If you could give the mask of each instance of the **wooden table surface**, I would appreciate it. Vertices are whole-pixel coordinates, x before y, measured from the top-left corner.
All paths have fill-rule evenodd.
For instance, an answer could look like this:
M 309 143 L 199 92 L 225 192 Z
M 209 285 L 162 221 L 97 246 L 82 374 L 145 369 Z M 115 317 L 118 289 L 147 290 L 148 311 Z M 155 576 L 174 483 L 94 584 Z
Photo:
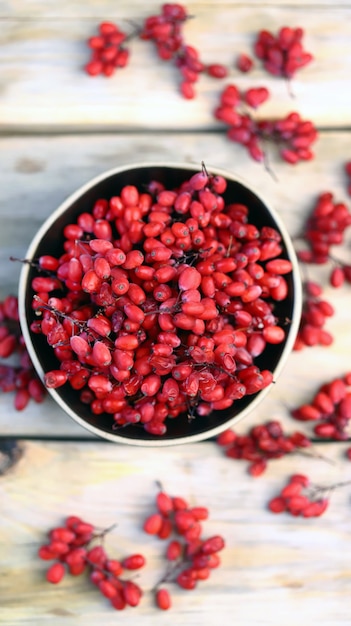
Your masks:
M 271 463 L 263 477 L 251 479 L 244 464 L 227 459 L 214 441 L 157 449 L 115 445 L 96 438 L 76 424 L 48 398 L 42 405 L 30 404 L 24 412 L 15 412 L 10 394 L 0 395 L 0 430 L 2 451 L 17 440 L 21 458 L 0 479 L 0 623 L 9 626 L 37 626 L 49 620 L 54 626 L 138 624 L 162 625 L 167 623 L 209 626 L 213 624 L 333 626 L 350 625 L 351 557 L 350 528 L 351 508 L 350 489 L 336 491 L 326 515 L 315 520 L 271 515 L 266 506 L 292 472 L 306 472 L 319 484 L 351 479 L 351 466 L 344 453 L 350 443 L 315 442 L 315 452 L 330 461 L 296 455 Z M 186 26 L 186 40 L 198 47 L 205 62 L 222 62 L 231 67 L 230 76 L 223 82 L 201 76 L 196 100 L 186 101 L 178 95 L 176 70 L 157 59 L 151 44 L 134 40 L 130 65 L 110 79 L 89 77 L 81 70 L 88 57 L 86 42 L 101 20 L 111 19 L 123 27 L 159 10 L 158 4 L 132 0 L 125 2 L 100 1 L 0 0 L 0 297 L 16 292 L 20 266 L 9 261 L 10 256 L 22 257 L 39 225 L 69 194 L 91 178 L 112 167 L 142 161 L 185 161 L 223 168 L 243 177 L 265 196 L 282 217 L 291 235 L 297 234 L 318 193 L 331 190 L 340 201 L 348 201 L 343 165 L 351 156 L 351 0 L 253 0 L 189 1 L 186 8 L 193 17 Z M 35 556 L 47 530 L 61 522 L 64 514 L 76 513 L 99 526 L 118 525 L 107 541 L 112 555 L 143 551 L 149 562 L 138 578 L 146 592 L 140 606 L 117 614 L 84 577 L 52 586 L 44 581 L 45 564 Z M 162 570 L 162 545 L 141 532 L 143 519 L 151 510 L 158 478 L 169 492 L 210 508 L 211 516 L 205 527 L 205 534 L 223 534 L 227 543 L 221 568 L 192 592 L 175 589 L 173 612 L 165 613 L 154 608 L 151 591 Z M 212 116 L 218 95 L 224 83 L 234 82 L 241 88 L 266 85 L 273 95 L 259 113 L 272 118 L 296 110 L 320 128 L 315 160 L 292 167 L 270 155 L 277 182 L 239 146 L 228 142 L 222 127 Z M 350 284 L 335 290 L 328 285 L 329 267 L 310 266 L 309 275 L 323 283 L 326 298 L 333 302 L 336 312 L 327 325 L 336 339 L 330 348 L 315 347 L 292 353 L 281 376 L 260 407 L 236 427 L 243 434 L 249 427 L 272 418 L 279 419 L 290 433 L 298 426 L 289 415 L 289 408 L 308 401 L 321 383 L 351 370 Z M 240 75 L 233 65 L 238 52 L 250 53 L 255 35 L 261 28 L 275 32 L 284 25 L 305 27 L 305 46 L 316 58 L 293 79 L 294 99 L 289 96 L 285 82 L 264 72 L 258 61 L 252 73 Z M 346 243 L 341 253 L 350 259 L 350 243 Z

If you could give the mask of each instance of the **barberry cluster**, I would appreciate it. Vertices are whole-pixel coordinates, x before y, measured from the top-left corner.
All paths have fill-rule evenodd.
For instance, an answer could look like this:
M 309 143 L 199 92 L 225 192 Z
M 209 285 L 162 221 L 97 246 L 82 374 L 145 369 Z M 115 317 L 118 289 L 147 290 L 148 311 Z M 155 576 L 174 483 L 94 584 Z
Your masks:
M 303 45 L 303 41 L 304 32 L 302 28 L 293 28 L 285 26 L 279 30 L 277 36 L 266 30 L 261 30 L 258 35 L 254 44 L 254 51 L 257 57 L 263 61 L 264 68 L 270 73 L 276 76 L 281 76 L 287 79 L 291 79 L 297 71 L 305 66 L 313 60 L 313 56 L 304 49 Z
M 128 606 L 134 607 L 138 605 L 142 596 L 142 590 L 134 581 L 123 578 L 126 570 L 137 570 L 144 566 L 146 561 L 143 555 L 139 554 L 130 555 L 120 560 L 110 559 L 102 545 L 93 545 L 93 542 L 104 537 L 107 531 L 98 532 L 93 525 L 76 516 L 68 516 L 65 521 L 65 525 L 53 528 L 48 534 L 49 542 L 39 548 L 38 557 L 46 561 L 55 561 L 46 572 L 47 581 L 57 585 L 67 573 L 75 577 L 88 571 L 90 581 L 98 588 L 102 595 L 109 599 L 114 609 L 121 610 Z
M 285 275 L 292 271 L 291 262 L 285 258 L 281 235 L 273 227 L 264 226 L 259 229 L 249 221 L 249 208 L 241 203 L 225 204 L 224 195 L 227 184 L 223 177 L 210 175 L 204 168 L 176 189 L 167 189 L 158 181 L 148 182 L 148 191 L 141 192 L 133 185 L 123 186 L 119 196 L 97 200 L 91 212 L 79 214 L 77 222 L 64 226 L 63 254 L 58 258 L 44 257 L 49 276 L 38 275 L 32 279 L 34 319 L 31 325 L 31 332 L 45 335 L 60 364 L 58 369 L 45 373 L 45 383 L 48 388 L 57 388 L 68 382 L 72 388 L 80 392 L 81 401 L 90 405 L 93 414 L 110 413 L 117 427 L 139 423 L 152 435 L 163 435 L 166 431 L 166 418 L 188 413 L 189 419 L 232 406 L 234 401 L 263 389 L 272 382 L 272 373 L 257 366 L 254 361 L 270 345 L 285 342 L 285 331 L 276 314 L 276 305 L 288 296 L 289 290 Z
M 145 532 L 164 540 L 168 539 L 172 534 L 177 537 L 170 540 L 166 549 L 165 556 L 168 562 L 166 573 L 156 587 L 156 602 L 160 609 L 168 609 L 171 605 L 170 593 L 162 585 L 168 582 L 174 582 L 184 589 L 191 590 L 197 586 L 198 582 L 209 578 L 212 569 L 217 568 L 220 564 L 220 558 L 218 554 L 225 546 L 224 539 L 218 534 L 205 539 L 202 536 L 202 521 L 208 519 L 209 513 L 207 507 L 197 506 L 192 507 L 181 497 L 172 497 L 161 488 L 156 497 L 157 511 L 146 518 L 143 527 Z
M 311 402 L 304 404 L 299 407 L 292 410 L 291 415 L 296 419 L 302 421 L 310 421 L 315 422 L 314 431 L 318 437 L 336 440 L 347 440 L 350 435 L 350 431 L 349 427 L 351 418 L 351 373 L 347 373 L 344 377 L 338 377 L 324 384 L 318 389 Z
M 270 500 L 268 507 L 271 512 L 276 513 L 286 512 L 294 516 L 301 516 L 305 518 L 318 517 L 325 512 L 329 505 L 329 498 L 320 496 L 325 492 L 332 490 L 336 486 L 326 487 L 318 487 L 311 484 L 310 480 L 307 476 L 300 474 L 294 474 L 289 480 L 286 486 L 283 487 L 279 495 Z
M 20 411 L 26 408 L 31 398 L 38 403 L 42 402 L 45 396 L 46 392 L 45 388 L 37 376 L 25 346 L 19 322 L 18 307 L 18 301 L 16 296 L 12 295 L 8 295 L 4 300 L 0 302 L 0 359 L 6 360 L 12 358 L 12 364 L 0 361 L 0 388 L 1 392 L 15 392 L 14 401 L 15 409 Z M 17 358 L 17 363 L 13 365 L 13 357 Z
M 215 78 L 223 78 L 227 76 L 228 72 L 227 68 L 222 64 L 214 63 L 207 65 L 201 61 L 199 52 L 196 48 L 185 43 L 184 36 L 182 31 L 183 25 L 189 17 L 185 7 L 179 4 L 168 4 L 162 4 L 161 13 L 157 15 L 152 15 L 146 18 L 140 35 L 141 39 L 152 41 L 156 48 L 159 58 L 165 61 L 173 61 L 180 72 L 181 76 L 180 92 L 185 99 L 193 99 L 195 96 L 195 83 L 198 81 L 200 74 L 204 72 Z
M 335 201 L 332 192 L 325 192 L 318 196 L 311 213 L 306 221 L 301 237 L 307 244 L 307 249 L 298 250 L 298 258 L 305 263 L 326 264 L 333 256 L 329 253 L 332 246 L 339 245 L 344 242 L 344 235 L 346 230 L 351 224 L 351 213 L 345 203 Z M 351 283 L 351 265 L 344 264 L 338 262 L 337 266 L 331 271 L 330 278 L 330 284 L 335 287 L 339 286 L 346 280 Z
M 195 86 L 200 74 L 204 72 L 215 78 L 225 78 L 228 74 L 228 69 L 225 65 L 217 63 L 205 64 L 201 59 L 198 50 L 184 41 L 183 26 L 190 17 L 185 6 L 178 3 L 166 3 L 161 5 L 160 13 L 146 17 L 139 32 L 139 39 L 153 42 L 159 58 L 165 61 L 173 61 L 181 74 L 180 92 L 185 99 L 195 98 Z M 273 75 L 290 79 L 298 70 L 312 61 L 313 56 L 305 50 L 302 43 L 304 32 L 302 28 L 291 28 L 284 25 L 275 36 L 267 30 L 259 31 L 254 46 L 255 55 L 263 61 L 264 68 Z M 91 58 L 84 68 L 91 77 L 102 74 L 108 77 L 113 75 L 117 68 L 127 66 L 129 59 L 129 50 L 124 44 L 129 37 L 114 23 L 106 21 L 99 25 L 99 35 L 88 38 L 88 45 L 92 51 Z M 240 52 L 234 65 L 240 72 L 247 73 L 253 68 L 253 59 L 248 55 Z
M 182 5 L 178 4 L 171 4 L 167 3 L 162 5 L 160 14 L 148 16 L 145 20 L 140 35 L 141 39 L 152 41 L 156 48 L 159 58 L 166 61 L 173 59 L 176 54 L 181 49 L 184 44 L 184 38 L 182 30 L 183 25 L 189 18 L 186 8 Z
M 172 61 L 179 70 L 181 75 L 180 92 L 185 99 L 193 99 L 195 95 L 195 84 L 202 72 L 214 78 L 223 78 L 227 76 L 228 70 L 224 65 L 217 63 L 206 64 L 201 61 L 199 52 L 196 48 L 185 43 L 183 31 L 183 26 L 189 17 L 186 8 L 180 4 L 165 3 L 161 7 L 160 14 L 147 16 L 139 33 L 140 40 L 152 41 L 155 46 L 159 58 L 165 61 Z M 129 61 L 129 50 L 124 43 L 133 36 L 128 36 L 119 27 L 111 22 L 102 22 L 99 26 L 99 34 L 89 38 L 88 45 L 92 50 L 92 56 L 85 68 L 86 72 L 92 76 L 102 74 L 108 77 L 112 76 L 117 68 L 125 67 Z
M 65 519 L 64 525 L 53 528 L 48 534 L 48 542 L 41 546 L 38 551 L 39 558 L 46 561 L 55 561 L 46 572 L 46 581 L 57 585 L 67 573 L 75 577 L 87 572 L 91 582 L 98 588 L 102 595 L 109 599 L 114 609 L 121 610 L 129 606 L 134 607 L 139 604 L 143 594 L 142 589 L 133 580 L 124 578 L 126 571 L 140 570 L 147 562 L 142 554 L 133 554 L 118 560 L 109 558 L 103 545 L 103 541 L 106 535 L 113 527 L 100 531 L 93 525 L 84 521 L 79 517 L 72 515 Z M 161 539 L 168 539 L 172 534 L 177 538 L 172 538 L 168 544 L 165 555 L 168 565 L 166 573 L 153 589 L 156 605 L 163 610 L 171 608 L 171 597 L 169 591 L 164 587 L 164 583 L 174 582 L 184 589 L 194 589 L 199 581 L 207 579 L 212 569 L 216 568 L 221 564 L 218 554 L 225 546 L 224 539 L 217 534 L 208 538 L 202 538 L 202 521 L 207 519 L 209 515 L 208 508 L 199 506 L 190 507 L 182 497 L 170 497 L 161 487 L 156 498 L 157 512 L 147 517 L 142 527 L 146 533 L 157 536 Z
M 90 76 L 94 76 L 102 74 L 107 77 L 112 76 L 118 68 L 123 68 L 128 64 L 129 58 L 129 50 L 125 45 L 128 36 L 112 22 L 105 21 L 98 25 L 99 35 L 88 38 L 88 46 L 92 51 L 90 61 L 85 65 L 85 70 Z
M 325 325 L 328 319 L 334 315 L 334 308 L 330 302 L 321 298 L 323 291 L 321 285 L 313 281 L 305 281 L 303 284 L 303 302 L 302 313 L 299 327 L 294 346 L 295 351 L 301 350 L 307 346 L 327 346 L 331 345 L 333 341 L 333 337 L 330 332 L 325 329 Z
M 263 104 L 269 97 L 269 91 L 264 87 L 251 88 L 242 93 L 233 83 L 225 87 L 220 95 L 220 101 L 214 112 L 215 118 L 223 122 L 228 126 L 227 135 L 230 140 L 243 145 L 254 160 L 267 163 L 267 156 L 263 147 L 269 142 L 279 145 L 279 152 L 282 159 L 291 164 L 295 164 L 300 161 L 309 160 L 314 157 L 311 146 L 317 138 L 317 130 L 311 121 L 302 120 L 298 112 L 292 112 L 282 119 L 274 120 L 254 119 L 251 112 L 246 109 L 245 105 L 254 110 Z
M 307 448 L 311 446 L 310 440 L 303 434 L 299 432 L 295 432 L 291 435 L 284 434 L 283 429 L 279 421 L 272 420 L 262 424 L 258 425 L 251 428 L 247 435 L 240 436 L 232 430 L 227 430 L 220 434 L 217 439 L 217 443 L 224 448 L 226 456 L 232 459 L 236 459 L 249 461 L 249 466 L 248 470 L 251 475 L 255 477 L 260 476 L 266 469 L 269 460 L 278 459 L 286 455 L 297 451 L 302 448 Z

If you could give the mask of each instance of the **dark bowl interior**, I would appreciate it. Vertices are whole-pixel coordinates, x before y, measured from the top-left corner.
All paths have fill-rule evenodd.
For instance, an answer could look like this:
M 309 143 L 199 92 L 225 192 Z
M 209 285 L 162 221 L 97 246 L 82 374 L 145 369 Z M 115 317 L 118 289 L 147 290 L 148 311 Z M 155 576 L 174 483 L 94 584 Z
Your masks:
M 93 415 L 88 406 L 79 401 L 79 392 L 74 391 L 68 384 L 56 390 L 50 390 L 51 394 L 72 417 L 78 416 L 78 421 L 101 436 L 131 443 L 139 441 L 159 443 L 161 438 L 164 442 L 173 443 L 185 438 L 203 439 L 210 436 L 213 430 L 223 429 L 228 421 L 238 417 L 260 395 L 265 394 L 265 390 L 237 401 L 228 410 L 216 411 L 206 417 L 198 417 L 190 421 L 186 414 L 167 420 L 167 433 L 160 438 L 149 434 L 140 425 L 136 425 L 115 429 L 113 417 L 109 414 Z M 32 260 L 48 253 L 59 256 L 62 252 L 62 232 L 65 225 L 74 222 L 80 213 L 91 211 L 95 201 L 100 198 L 109 198 L 120 193 L 121 188 L 125 185 L 135 185 L 142 191 L 150 180 L 158 180 L 168 188 L 175 188 L 197 171 L 198 167 L 149 166 L 145 165 L 120 171 L 107 173 L 106 177 L 84 188 L 80 195 L 68 200 L 57 212 L 66 207 L 48 227 L 42 237 L 29 249 Z M 226 202 L 243 203 L 249 207 L 249 220 L 258 227 L 269 226 L 276 228 L 282 233 L 284 251 L 282 256 L 294 261 L 291 254 L 291 245 L 288 237 L 265 204 L 256 194 L 240 182 L 228 179 L 229 173 L 227 177 L 228 185 L 224 195 Z M 36 319 L 31 307 L 33 292 L 31 285 L 33 277 L 37 275 L 36 269 L 27 265 L 22 269 L 25 273 L 24 293 L 19 295 L 24 299 L 24 316 L 20 321 L 30 339 L 30 353 L 36 356 L 38 373 L 42 377 L 44 372 L 58 368 L 58 363 L 44 336 L 32 333 L 29 329 L 31 322 Z M 275 371 L 287 349 L 287 341 L 290 349 L 292 342 L 291 333 L 295 333 L 295 326 L 289 325 L 284 343 L 276 345 L 268 345 L 264 353 L 254 361 L 260 368 Z M 293 320 L 296 316 L 296 302 L 297 266 L 295 261 L 294 272 L 286 276 L 289 288 L 289 295 L 284 301 L 276 303 L 275 313 L 279 318 Z

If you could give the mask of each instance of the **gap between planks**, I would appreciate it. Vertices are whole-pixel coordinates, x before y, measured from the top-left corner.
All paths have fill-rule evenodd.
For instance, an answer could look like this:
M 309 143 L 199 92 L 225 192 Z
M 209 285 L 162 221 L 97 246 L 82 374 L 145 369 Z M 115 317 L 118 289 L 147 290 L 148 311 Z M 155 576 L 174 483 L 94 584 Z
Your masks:
M 200 129 L 190 130 L 186 128 L 177 128 L 147 129 L 125 128 L 119 129 L 113 126 L 102 128 L 98 126 L 90 126 L 77 128 L 76 126 L 54 127 L 46 127 L 41 125 L 35 126 L 7 126 L 1 127 L 1 120 L 0 127 L 1 138 L 6 139 L 32 139 L 44 137 L 58 137 L 62 138 L 75 137 L 84 137 L 88 139 L 99 135 L 113 137 L 120 137 L 133 138 L 142 135 L 149 137 L 162 136 L 166 134 L 171 137 L 176 137 L 180 134 L 199 135 L 205 135 L 223 137 L 226 131 L 224 126 L 220 129 L 216 128 Z M 327 135 L 330 133 L 346 133 L 351 132 L 351 126 L 325 126 L 321 125 L 316 127 L 318 131 Z

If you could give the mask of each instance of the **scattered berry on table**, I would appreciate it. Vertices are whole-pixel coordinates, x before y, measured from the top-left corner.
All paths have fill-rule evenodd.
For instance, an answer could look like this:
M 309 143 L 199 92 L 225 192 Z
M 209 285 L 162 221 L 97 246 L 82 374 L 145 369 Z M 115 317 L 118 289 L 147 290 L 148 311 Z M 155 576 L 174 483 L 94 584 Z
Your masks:
M 239 54 L 236 60 L 235 65 L 238 70 L 243 73 L 247 73 L 250 72 L 253 67 L 254 63 L 252 59 L 249 55 L 242 53 L 240 54 Z

